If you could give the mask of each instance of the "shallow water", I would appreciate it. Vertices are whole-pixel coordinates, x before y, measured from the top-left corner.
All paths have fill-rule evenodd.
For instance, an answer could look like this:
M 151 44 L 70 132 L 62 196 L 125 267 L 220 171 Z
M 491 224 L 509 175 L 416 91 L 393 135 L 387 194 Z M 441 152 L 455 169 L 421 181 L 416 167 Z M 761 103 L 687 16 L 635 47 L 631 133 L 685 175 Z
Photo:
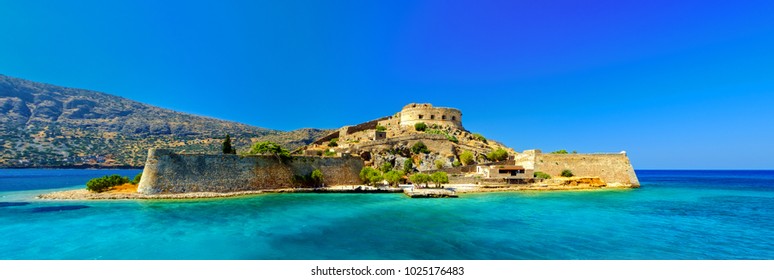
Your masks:
M 637 171 L 643 188 L 632 190 L 566 192 L 493 193 L 465 195 L 458 199 L 410 199 L 401 194 L 270 194 L 239 198 L 175 201 L 114 201 L 70 202 L 34 200 L 35 195 L 56 187 L 79 187 L 90 177 L 117 173 L 131 177 L 139 171 L 29 170 L 26 177 L 17 170 L 0 170 L 0 259 L 774 259 L 774 171 Z

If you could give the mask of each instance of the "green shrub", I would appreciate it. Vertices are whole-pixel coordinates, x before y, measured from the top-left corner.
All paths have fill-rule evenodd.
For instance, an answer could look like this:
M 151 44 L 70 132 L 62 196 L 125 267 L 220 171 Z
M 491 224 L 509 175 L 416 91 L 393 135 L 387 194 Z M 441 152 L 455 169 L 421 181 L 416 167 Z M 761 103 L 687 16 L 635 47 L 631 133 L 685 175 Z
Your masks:
M 381 165 L 380 170 L 385 173 L 393 169 L 393 165 L 389 162 L 385 162 Z
M 475 162 L 473 153 L 469 151 L 463 151 L 459 156 L 460 162 L 466 166 L 471 164 Z
M 460 161 L 455 159 L 452 164 L 453 167 L 457 167 L 461 166 L 461 165 Z
M 336 156 L 336 152 L 335 151 L 325 150 L 323 154 L 323 155 L 327 157 L 331 157 Z
M 450 142 L 458 143 L 458 139 L 455 136 L 448 134 L 448 132 L 442 130 L 436 129 L 431 129 L 426 131 L 426 133 L 430 134 L 434 134 L 443 135 L 445 136 L 447 140 L 452 141 Z
M 479 141 L 486 143 L 488 143 L 487 139 L 482 135 L 479 133 L 473 133 L 473 138 Z
M 507 159 L 508 155 L 507 151 L 501 148 L 498 148 L 498 149 L 491 152 L 487 154 L 487 158 L 491 161 L 502 161 Z
M 568 154 L 568 152 L 566 150 L 562 149 L 560 150 L 559 150 L 551 152 L 551 154 Z
M 384 178 L 390 185 L 395 186 L 397 187 L 401 180 L 403 176 L 404 175 L 402 171 L 397 171 L 393 170 L 384 174 Z
M 411 149 L 412 153 L 415 154 L 425 153 L 426 154 L 430 153 L 430 151 L 426 145 L 423 142 L 419 141 L 413 145 Z
M 124 184 L 129 183 L 128 177 L 123 177 L 119 175 L 115 175 L 106 176 L 99 178 L 95 178 L 88 181 L 86 185 L 87 190 L 95 192 L 103 192 L 115 186 L 118 186 Z
M 140 181 L 142 176 L 142 172 L 141 172 L 137 174 L 131 182 L 133 184 L 139 184 Z
M 379 125 L 376 126 L 376 131 L 383 132 L 381 131 L 386 131 L 386 127 Z
M 315 185 L 315 186 L 319 186 L 323 184 L 324 180 L 324 178 L 323 174 L 320 169 L 315 169 L 311 174 L 310 176 L 311 180 Z
M 248 153 L 251 154 L 267 154 L 276 156 L 279 158 L 286 158 L 290 156 L 289 151 L 283 148 L 279 144 L 269 141 L 261 141 L 263 142 L 258 142 L 253 145 Z
M 338 138 L 334 138 L 330 140 L 328 144 L 329 147 L 336 147 L 338 146 L 337 141 L 338 143 Z
M 440 187 L 445 183 L 449 183 L 448 174 L 445 172 L 436 172 L 431 175 L 431 181 L 435 183 L 436 185 L 436 187 Z
M 374 186 L 383 180 L 383 179 L 382 175 L 380 171 L 370 167 L 364 167 L 361 171 L 359 175 L 360 178 L 364 183 L 373 185 Z
M 534 177 L 536 178 L 545 179 L 549 179 L 552 177 L 548 174 L 543 172 L 538 171 L 534 173 Z
M 413 172 L 413 163 L 411 159 L 406 159 L 404 162 L 403 171 L 405 174 L 409 174 L 409 173 Z
M 425 184 L 425 187 L 427 187 L 427 183 L 431 181 L 431 179 L 432 179 L 430 175 L 422 173 L 416 173 L 410 177 L 411 182 L 418 185 Z
M 425 123 L 421 122 L 414 124 L 414 126 L 416 131 L 425 131 L 427 129 L 427 125 Z
M 567 169 L 566 169 L 562 171 L 561 174 L 562 177 L 573 177 L 574 175 L 571 170 Z
M 443 160 L 437 159 L 439 160 L 435 160 L 434 164 L 436 168 L 436 169 L 440 169 L 444 167 L 445 163 L 445 161 Z

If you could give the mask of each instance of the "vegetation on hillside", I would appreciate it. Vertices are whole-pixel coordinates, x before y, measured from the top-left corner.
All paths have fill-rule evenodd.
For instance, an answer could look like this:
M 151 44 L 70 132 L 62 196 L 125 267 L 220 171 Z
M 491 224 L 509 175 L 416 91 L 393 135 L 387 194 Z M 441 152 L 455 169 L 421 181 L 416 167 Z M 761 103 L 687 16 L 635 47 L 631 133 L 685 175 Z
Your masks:
M 562 171 L 561 174 L 562 177 L 573 177 L 574 175 L 572 171 L 568 169 L 566 169 Z
M 473 133 L 472 135 L 474 139 L 475 139 L 482 142 L 487 143 L 489 142 L 487 140 L 482 134 L 478 133 Z
M 409 174 L 413 172 L 414 168 L 413 165 L 413 161 L 410 159 L 405 159 L 404 162 L 403 171 L 405 174 Z
M 90 166 L 107 167 L 128 166 L 137 167 L 145 165 L 148 148 L 165 148 L 176 152 L 197 153 L 222 153 L 222 135 L 230 134 L 233 149 L 247 150 L 253 141 L 271 141 L 292 149 L 308 144 L 330 131 L 315 129 L 301 129 L 289 132 L 278 131 L 167 110 L 116 96 L 93 91 L 54 86 L 0 75 L 0 143 L 5 143 L 5 147 L 0 146 L 0 167 L 83 167 Z
M 491 161 L 502 161 L 507 159 L 508 157 L 508 152 L 501 148 L 499 148 L 493 151 L 492 151 L 485 156 Z
M 463 151 L 459 156 L 460 162 L 466 166 L 471 164 L 475 162 L 474 156 L 472 152 L 465 150 L 467 151 Z
M 411 152 L 414 154 L 418 154 L 422 153 L 426 154 L 430 153 L 430 151 L 426 145 L 421 141 L 417 141 L 411 148 Z

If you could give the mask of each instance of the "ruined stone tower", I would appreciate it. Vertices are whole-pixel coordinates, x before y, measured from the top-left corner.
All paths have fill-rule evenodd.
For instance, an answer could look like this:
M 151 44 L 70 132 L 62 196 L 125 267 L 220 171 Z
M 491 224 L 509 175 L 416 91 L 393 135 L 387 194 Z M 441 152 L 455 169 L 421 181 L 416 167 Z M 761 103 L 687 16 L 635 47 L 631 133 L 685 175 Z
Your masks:
M 454 108 L 434 107 L 428 103 L 412 103 L 403 107 L 400 113 L 400 126 L 414 126 L 414 124 L 422 122 L 428 125 L 436 124 L 436 125 L 454 128 L 463 129 L 461 120 L 462 114 L 460 110 Z

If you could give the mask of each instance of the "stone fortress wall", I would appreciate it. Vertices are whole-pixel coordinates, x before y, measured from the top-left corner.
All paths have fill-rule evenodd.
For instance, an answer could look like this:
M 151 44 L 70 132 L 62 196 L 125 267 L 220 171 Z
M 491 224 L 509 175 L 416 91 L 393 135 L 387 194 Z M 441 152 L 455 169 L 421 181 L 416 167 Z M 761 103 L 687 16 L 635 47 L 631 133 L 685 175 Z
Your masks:
M 619 184 L 630 185 L 633 187 L 639 187 L 640 183 L 626 153 L 604 154 L 545 154 L 537 150 L 528 150 L 516 157 L 516 164 L 527 167 L 534 164 L 534 170 L 546 173 L 554 177 L 560 177 L 561 172 L 566 169 L 571 170 L 574 176 L 587 177 L 598 177 L 609 184 Z
M 462 121 L 462 114 L 460 110 L 454 108 L 434 107 L 430 104 L 426 103 L 421 104 L 415 103 L 411 103 L 403 108 L 399 114 L 400 122 L 400 126 L 413 126 L 417 123 L 423 122 L 428 125 L 436 124 L 440 126 L 446 126 L 463 130 Z
M 177 154 L 168 150 L 150 149 L 141 180 L 138 187 L 138 192 L 146 194 L 201 192 L 226 192 L 247 191 L 289 188 L 299 186 L 293 180 L 293 176 L 307 176 L 315 169 L 320 169 L 324 176 L 324 185 L 349 185 L 360 184 L 359 172 L 363 167 L 363 159 L 348 156 L 338 157 L 317 157 L 295 156 L 282 161 L 274 156 L 207 155 L 203 154 Z

